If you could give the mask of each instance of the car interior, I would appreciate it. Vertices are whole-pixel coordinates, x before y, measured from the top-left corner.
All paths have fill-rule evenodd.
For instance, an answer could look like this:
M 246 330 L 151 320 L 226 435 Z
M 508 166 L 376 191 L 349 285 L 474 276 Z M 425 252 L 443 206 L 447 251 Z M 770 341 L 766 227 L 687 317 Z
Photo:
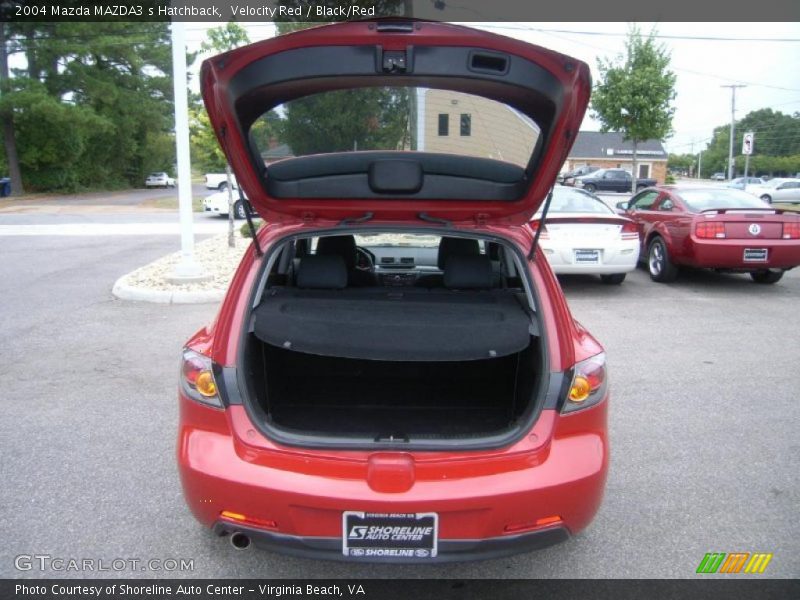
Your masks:
M 330 436 L 368 436 L 371 440 L 470 437 L 506 430 L 532 408 L 537 372 L 541 371 L 538 333 L 534 310 L 519 277 L 516 254 L 499 240 L 424 234 L 379 233 L 368 235 L 338 234 L 288 240 L 278 252 L 254 304 L 245 350 L 249 385 L 266 424 L 287 430 Z

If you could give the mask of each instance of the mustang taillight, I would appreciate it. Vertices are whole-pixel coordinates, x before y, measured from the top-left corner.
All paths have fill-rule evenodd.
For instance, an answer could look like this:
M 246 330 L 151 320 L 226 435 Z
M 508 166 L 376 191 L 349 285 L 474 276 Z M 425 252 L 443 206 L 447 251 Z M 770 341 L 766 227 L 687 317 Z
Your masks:
M 639 238 L 638 229 L 634 222 L 625 222 L 621 228 L 620 235 L 622 240 L 636 240 Z
M 711 221 L 709 222 L 699 222 L 696 226 L 695 233 L 698 238 L 713 239 L 720 239 L 726 237 L 724 223 Z
M 604 397 L 607 386 L 607 377 L 605 353 L 601 353 L 574 365 L 572 382 L 562 409 L 562 413 L 576 411 L 597 404 Z
M 783 230 L 782 239 L 800 239 L 800 222 L 788 222 L 783 224 Z
M 220 397 L 213 372 L 213 364 L 210 358 L 188 349 L 184 349 L 182 356 L 180 383 L 183 393 L 190 398 L 198 402 L 215 407 L 222 408 L 223 404 Z
M 540 226 L 540 224 L 542 229 L 540 234 L 539 239 L 549 239 L 549 235 L 547 230 L 546 225 L 543 225 L 537 220 L 530 222 L 530 226 L 533 231 L 534 235 L 536 234 Z

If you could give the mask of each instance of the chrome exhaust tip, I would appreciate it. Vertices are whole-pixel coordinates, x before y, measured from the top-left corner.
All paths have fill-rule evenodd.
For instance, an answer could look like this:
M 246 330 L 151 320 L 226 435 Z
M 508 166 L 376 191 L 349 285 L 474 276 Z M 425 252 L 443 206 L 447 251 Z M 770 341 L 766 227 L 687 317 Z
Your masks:
M 230 542 L 232 546 L 238 550 L 245 550 L 249 548 L 251 544 L 251 540 L 249 536 L 244 533 L 240 532 L 234 532 L 230 537 Z

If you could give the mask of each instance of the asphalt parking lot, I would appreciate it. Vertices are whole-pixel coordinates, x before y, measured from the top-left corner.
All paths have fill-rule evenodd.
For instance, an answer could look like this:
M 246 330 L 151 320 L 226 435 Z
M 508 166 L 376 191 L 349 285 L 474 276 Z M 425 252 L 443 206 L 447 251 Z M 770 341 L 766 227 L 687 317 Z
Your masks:
M 173 576 L 228 577 L 489 577 L 493 578 L 590 577 L 692 577 L 705 552 L 769 552 L 775 554 L 764 577 L 797 577 L 800 572 L 800 506 L 797 375 L 800 352 L 798 317 L 800 270 L 788 273 L 776 286 L 756 286 L 747 276 L 686 272 L 672 285 L 653 284 L 643 269 L 631 274 L 622 286 L 604 286 L 594 277 L 566 277 L 561 282 L 575 316 L 606 346 L 612 382 L 611 419 L 612 465 L 604 503 L 591 528 L 560 546 L 505 559 L 443 566 L 387 566 L 308 561 L 255 550 L 240 552 L 199 526 L 184 507 L 174 460 L 178 355 L 183 341 L 215 315 L 215 305 L 168 306 L 118 301 L 109 292 L 117 277 L 177 248 L 171 236 L 38 236 L 0 237 L 0 362 L 4 367 L 0 440 L 0 539 L 0 577 Z M 22 554 L 82 559 L 193 559 L 194 571 L 101 573 L 18 571 L 14 558 Z

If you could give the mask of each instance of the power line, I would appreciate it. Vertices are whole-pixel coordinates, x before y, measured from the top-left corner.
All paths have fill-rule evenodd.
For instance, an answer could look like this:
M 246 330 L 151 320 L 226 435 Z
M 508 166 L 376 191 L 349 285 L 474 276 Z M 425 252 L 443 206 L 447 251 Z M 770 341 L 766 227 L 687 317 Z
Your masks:
M 659 39 L 687 40 L 706 41 L 745 42 L 762 42 L 795 43 L 800 42 L 800 38 L 765 38 L 743 37 L 705 36 L 656 34 L 644 36 Z M 485 25 L 482 27 L 498 29 L 521 30 L 558 33 L 602 37 L 627 37 L 629 33 L 611 32 L 587 31 L 515 26 L 495 26 Z
M 800 91 L 800 88 L 789 88 L 762 83 L 735 79 L 718 75 L 718 74 L 702 72 L 673 65 L 669 65 L 671 69 L 704 77 L 708 77 L 737 84 L 742 84 L 786 91 Z M 612 52 L 609 49 L 577 40 L 572 40 L 556 34 L 553 32 L 561 32 L 570 33 L 566 30 L 563 30 L 517 26 L 502 27 L 500 26 L 484 26 L 491 29 L 508 29 L 539 32 L 564 41 L 581 45 L 596 50 L 604 52 Z M 628 34 L 618 34 L 626 36 Z

